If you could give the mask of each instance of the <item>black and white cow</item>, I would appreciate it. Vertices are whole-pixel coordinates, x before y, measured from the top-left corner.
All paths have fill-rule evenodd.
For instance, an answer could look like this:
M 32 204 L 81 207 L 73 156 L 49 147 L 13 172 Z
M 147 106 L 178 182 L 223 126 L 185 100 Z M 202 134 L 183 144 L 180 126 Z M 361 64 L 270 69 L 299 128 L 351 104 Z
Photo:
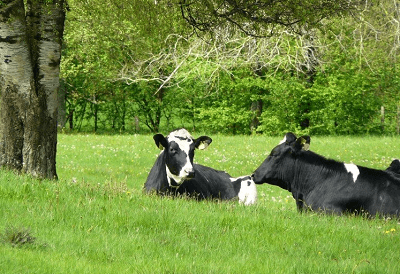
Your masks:
M 309 136 L 296 137 L 293 133 L 287 133 L 281 143 L 272 150 L 270 154 L 252 176 L 256 184 L 266 183 L 278 186 L 291 192 L 296 202 L 298 210 L 308 209 L 333 213 L 359 213 L 364 212 L 370 215 L 400 215 L 400 179 L 396 159 L 393 163 L 393 167 L 388 170 L 378 170 L 351 164 L 347 164 L 325 158 L 309 150 L 310 140 Z
M 182 195 L 188 195 L 200 199 L 215 199 L 228 200 L 237 197 L 242 204 L 249 205 L 255 203 L 257 198 L 257 194 L 256 187 L 250 176 L 246 176 L 234 178 L 224 171 L 220 171 L 201 165 L 193 164 L 194 153 L 195 149 L 205 149 L 213 141 L 210 137 L 204 136 L 194 139 L 186 129 L 181 129 L 171 132 L 166 138 L 161 134 L 157 134 L 153 137 L 157 146 L 162 150 L 150 172 L 144 186 L 145 192 L 149 193 L 154 191 L 159 194 Z

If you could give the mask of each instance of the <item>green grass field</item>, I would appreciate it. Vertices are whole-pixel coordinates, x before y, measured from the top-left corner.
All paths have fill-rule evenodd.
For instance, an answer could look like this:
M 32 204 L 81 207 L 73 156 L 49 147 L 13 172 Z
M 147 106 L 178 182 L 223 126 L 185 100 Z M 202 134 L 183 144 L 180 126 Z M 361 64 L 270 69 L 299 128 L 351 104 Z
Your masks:
M 12 172 L 0 171 L 0 273 L 398 273 L 400 268 L 400 225 L 398 220 L 369 219 L 351 216 L 330 216 L 312 213 L 302 214 L 298 213 L 290 193 L 273 186 L 263 185 L 258 187 L 259 199 L 257 205 L 246 207 L 235 201 L 224 202 L 196 201 L 178 198 L 162 198 L 142 194 L 142 187 L 159 151 L 150 136 L 129 135 L 123 136 L 75 135 L 59 134 L 57 168 L 59 178 L 58 182 L 34 180 L 26 176 L 15 176 Z M 249 174 L 257 168 L 281 138 L 261 136 L 225 136 L 215 135 L 209 149 L 195 153 L 195 162 L 225 170 L 234 176 Z M 376 168 L 386 168 L 393 158 L 400 157 L 399 137 L 312 137 L 310 149 L 327 157 Z

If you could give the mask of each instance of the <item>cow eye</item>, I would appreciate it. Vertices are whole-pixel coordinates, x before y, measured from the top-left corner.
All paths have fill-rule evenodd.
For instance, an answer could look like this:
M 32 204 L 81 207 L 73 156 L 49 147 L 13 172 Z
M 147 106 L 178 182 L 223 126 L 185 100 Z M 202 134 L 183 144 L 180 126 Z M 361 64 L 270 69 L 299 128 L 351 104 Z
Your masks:
M 170 154 L 176 154 L 177 152 L 177 150 L 173 148 L 170 148 Z

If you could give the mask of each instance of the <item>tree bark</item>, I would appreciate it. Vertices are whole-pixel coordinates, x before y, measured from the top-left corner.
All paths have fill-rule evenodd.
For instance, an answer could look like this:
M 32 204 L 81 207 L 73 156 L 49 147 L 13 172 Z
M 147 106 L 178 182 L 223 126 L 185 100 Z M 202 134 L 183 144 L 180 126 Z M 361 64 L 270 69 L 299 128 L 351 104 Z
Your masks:
M 66 125 L 67 120 L 66 109 L 66 92 L 65 85 L 64 87 L 62 80 L 60 83 L 60 86 L 58 94 L 58 128 L 64 128 Z
M 0 17 L 0 48 L 2 61 L 0 65 L 1 72 L 0 77 L 1 98 L 0 107 L 0 165 L 12 169 L 21 170 L 23 165 L 24 128 L 27 110 L 29 109 L 29 98 L 32 93 L 34 88 L 33 81 L 33 74 L 30 55 L 26 33 L 27 26 L 26 26 L 24 5 L 22 0 L 7 1 L 1 6 Z
M 27 13 L 25 15 L 24 0 L 3 1 L 0 13 L 0 52 L 2 57 L 6 58 L 1 64 L 1 74 L 0 79 L 1 83 L 0 164 L 7 167 L 30 174 L 36 177 L 56 179 L 57 111 L 57 95 L 59 87 L 59 68 L 61 53 L 61 41 L 65 16 L 63 4 L 64 0 L 44 1 L 38 1 L 27 0 Z
M 258 100 L 251 103 L 251 111 L 253 112 L 253 116 L 250 126 L 251 131 L 256 131 L 258 126 L 260 125 L 259 117 L 261 116 L 262 112 L 263 105 L 263 101 L 262 100 Z

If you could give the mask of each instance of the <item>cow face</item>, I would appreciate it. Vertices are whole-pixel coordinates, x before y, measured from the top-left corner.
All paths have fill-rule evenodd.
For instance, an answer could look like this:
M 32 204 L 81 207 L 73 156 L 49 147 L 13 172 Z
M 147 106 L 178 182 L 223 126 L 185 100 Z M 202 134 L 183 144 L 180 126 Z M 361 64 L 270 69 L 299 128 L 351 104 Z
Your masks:
M 294 134 L 289 132 L 285 136 L 283 140 L 273 149 L 268 157 L 264 161 L 261 165 L 254 173 L 252 176 L 255 183 L 258 184 L 267 183 L 280 186 L 284 188 L 289 190 L 290 186 L 286 185 L 284 178 L 286 174 L 282 174 L 285 172 L 282 172 L 284 166 L 295 159 L 297 153 L 301 150 L 308 150 L 310 143 L 310 136 L 304 136 L 297 138 Z
M 179 186 L 184 180 L 192 178 L 195 176 L 195 171 L 193 167 L 193 161 L 195 148 L 201 150 L 207 148 L 212 141 L 210 137 L 206 136 L 202 136 L 196 139 L 193 138 L 186 129 L 180 129 L 172 132 L 166 137 L 161 134 L 157 134 L 153 137 L 157 146 L 163 150 L 168 180 L 170 186 L 175 187 Z

